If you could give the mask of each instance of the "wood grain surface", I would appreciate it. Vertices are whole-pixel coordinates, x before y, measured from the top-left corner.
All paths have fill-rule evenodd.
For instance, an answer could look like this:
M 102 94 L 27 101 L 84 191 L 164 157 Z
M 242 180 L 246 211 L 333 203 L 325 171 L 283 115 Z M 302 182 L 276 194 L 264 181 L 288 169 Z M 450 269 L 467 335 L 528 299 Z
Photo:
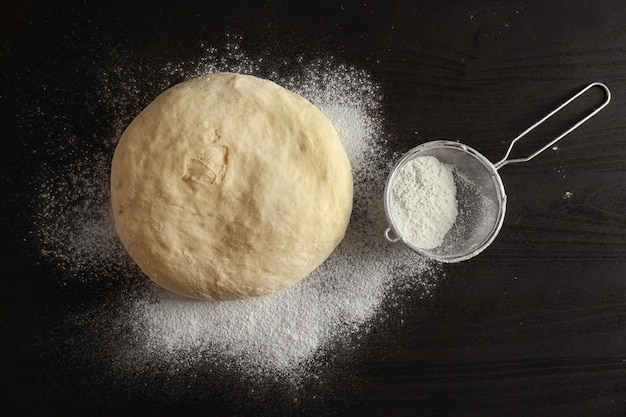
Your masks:
M 0 20 L 0 106 L 2 193 L 0 208 L 3 229 L 1 273 L 4 288 L 2 357 L 3 415 L 93 415 L 222 415 L 539 416 L 626 416 L 626 3 L 622 0 L 497 1 L 477 0 L 256 2 L 250 1 L 52 1 L 3 2 Z M 510 140 L 557 105 L 594 80 L 606 83 L 614 95 L 607 109 L 529 163 L 506 166 L 500 172 L 508 194 L 507 214 L 500 236 L 483 254 L 463 263 L 439 266 L 440 282 L 428 303 L 414 303 L 406 296 L 396 316 L 373 323 L 369 332 L 360 335 L 359 348 L 345 353 L 338 347 L 332 368 L 294 394 L 276 381 L 267 381 L 259 388 L 230 378 L 230 373 L 198 370 L 193 374 L 145 376 L 122 384 L 105 370 L 95 345 L 90 356 L 77 363 L 65 352 L 72 347 L 75 323 L 67 318 L 122 285 L 102 282 L 90 289 L 53 279 L 62 269 L 42 258 L 32 235 L 34 184 L 57 166 L 77 154 L 97 151 L 120 115 L 102 113 L 103 105 L 91 87 L 94 75 L 117 54 L 133 65 L 146 67 L 146 82 L 139 82 L 136 88 L 158 90 L 148 82 L 150 65 L 188 60 L 206 46 L 222 47 L 234 37 L 248 54 L 263 51 L 285 65 L 297 58 L 329 57 L 368 72 L 381 89 L 384 130 L 390 151 L 401 153 L 420 143 L 437 139 L 461 140 L 494 161 L 503 157 Z M 516 156 L 532 152 L 603 99 L 597 90 L 519 144 Z M 51 135 L 75 137 L 72 153 L 43 146 Z M 51 329 L 62 337 L 53 341 L 46 339 Z

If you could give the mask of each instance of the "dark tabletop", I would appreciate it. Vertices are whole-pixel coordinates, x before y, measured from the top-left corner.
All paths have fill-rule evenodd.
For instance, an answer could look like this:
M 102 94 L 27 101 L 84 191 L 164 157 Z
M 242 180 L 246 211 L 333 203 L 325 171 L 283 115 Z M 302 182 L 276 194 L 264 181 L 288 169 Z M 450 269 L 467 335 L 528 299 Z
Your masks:
M 18 416 L 49 413 L 126 415 L 139 413 L 223 415 L 292 414 L 305 415 L 626 416 L 626 1 L 519 1 L 273 1 L 268 3 L 249 1 L 45 1 L 3 2 L 0 11 L 1 199 L 3 308 L 2 319 L 2 407 Z M 134 114 L 109 114 L 92 85 L 103 67 L 118 77 L 125 67 L 140 68 L 150 80 L 150 68 L 190 60 L 208 47 L 222 48 L 235 37 L 242 52 L 266 56 L 288 66 L 296 59 L 333 58 L 334 62 L 367 71 L 381 90 L 385 137 L 390 151 L 401 152 L 432 139 L 461 140 L 494 161 L 502 157 L 511 138 L 591 81 L 605 82 L 614 94 L 610 105 L 553 149 L 524 164 L 508 166 L 500 172 L 508 193 L 507 215 L 499 237 L 483 254 L 463 263 L 441 266 L 442 278 L 429 305 L 405 303 L 402 320 L 387 319 L 374 324 L 355 351 L 335 354 L 336 369 L 328 368 L 324 383 L 305 386 L 295 402 L 290 391 L 272 383 L 258 395 L 224 375 L 197 370 L 171 378 L 164 374 L 123 384 L 99 365 L 97 351 L 78 357 L 65 353 L 74 346 L 72 314 L 120 282 L 87 289 L 63 280 L 64 267 L 42 256 L 33 227 L 35 185 L 59 164 L 74 156 L 99 149 L 115 123 L 128 122 Z M 603 98 L 597 93 L 520 146 L 520 153 L 532 151 Z M 54 137 L 74 138 L 62 150 L 48 148 Z M 135 87 L 153 94 L 160 87 L 140 80 Z M 111 72 L 112 56 L 123 69 Z

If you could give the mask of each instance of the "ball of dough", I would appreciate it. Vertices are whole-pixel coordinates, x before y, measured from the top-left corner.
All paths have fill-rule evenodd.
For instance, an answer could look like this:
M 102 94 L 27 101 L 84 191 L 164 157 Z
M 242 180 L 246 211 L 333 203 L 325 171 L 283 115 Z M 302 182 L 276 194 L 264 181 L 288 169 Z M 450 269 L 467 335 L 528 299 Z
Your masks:
M 300 96 L 269 81 L 250 76 L 228 73 L 216 73 L 178 84 L 163 92 L 133 120 L 121 137 L 112 161 L 111 198 L 116 229 L 124 246 L 143 271 L 159 285 L 179 294 L 202 299 L 233 299 L 270 294 L 296 283 L 310 273 L 328 257 L 344 236 L 351 215 L 353 183 L 350 164 L 333 125 L 317 108 Z

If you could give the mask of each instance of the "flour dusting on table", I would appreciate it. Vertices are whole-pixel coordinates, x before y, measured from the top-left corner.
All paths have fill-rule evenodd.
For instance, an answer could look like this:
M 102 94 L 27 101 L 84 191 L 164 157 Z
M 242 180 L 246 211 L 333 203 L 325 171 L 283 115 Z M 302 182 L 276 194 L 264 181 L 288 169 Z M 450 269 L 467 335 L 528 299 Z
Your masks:
M 129 290 L 121 296 L 119 313 L 100 316 L 105 328 L 129 328 L 131 344 L 117 346 L 114 352 L 103 353 L 120 372 L 134 372 L 152 366 L 180 369 L 209 361 L 235 363 L 243 372 L 265 375 L 302 373 L 329 346 L 345 343 L 356 334 L 368 331 L 369 322 L 385 309 L 385 301 L 393 296 L 393 288 L 410 286 L 418 298 L 428 297 L 435 285 L 434 266 L 401 245 L 390 245 L 382 238 L 386 223 L 382 201 L 384 185 L 392 160 L 381 145 L 383 141 L 380 90 L 367 72 L 337 62 L 332 58 L 307 61 L 302 58 L 273 67 L 266 57 L 249 58 L 234 44 L 222 49 L 206 48 L 203 56 L 193 62 L 170 64 L 152 71 L 161 75 L 149 83 L 140 82 L 144 68 L 117 66 L 101 73 L 99 89 L 119 118 L 111 128 L 114 138 L 103 138 L 101 151 L 78 158 L 64 170 L 52 172 L 40 187 L 40 208 L 36 223 L 43 256 L 66 270 L 66 278 L 89 286 L 92 280 L 120 279 L 128 282 Z M 345 239 L 327 261 L 299 284 L 273 296 L 228 302 L 205 302 L 181 298 L 158 288 L 134 266 L 116 238 L 110 214 L 108 194 L 110 161 L 118 138 L 128 122 L 162 90 L 182 80 L 217 71 L 245 73 L 268 79 L 303 96 L 321 109 L 335 125 L 351 161 L 354 175 L 354 210 Z M 106 329 L 96 337 L 107 337 Z

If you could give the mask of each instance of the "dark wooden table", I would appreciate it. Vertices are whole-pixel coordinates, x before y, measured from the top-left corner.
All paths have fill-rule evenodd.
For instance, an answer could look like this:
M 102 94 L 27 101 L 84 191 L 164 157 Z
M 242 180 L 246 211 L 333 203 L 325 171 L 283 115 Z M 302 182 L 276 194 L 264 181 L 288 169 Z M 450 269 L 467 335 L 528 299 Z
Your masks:
M 152 414 L 174 415 L 173 411 L 206 415 L 297 414 L 301 415 L 626 416 L 626 1 L 593 1 L 347 1 L 275 2 L 205 1 L 32 2 L 3 2 L 0 20 L 0 78 L 2 181 L 0 216 L 2 223 L 1 275 L 4 292 L 2 320 L 2 407 L 16 415 L 49 413 L 126 415 L 148 410 Z M 208 374 L 169 379 L 163 375 L 124 384 L 98 366 L 97 353 L 71 364 L 62 350 L 73 339 L 71 312 L 107 291 L 107 284 L 86 291 L 59 278 L 64 268 L 42 259 L 32 232 L 35 185 L 62 160 L 97 149 L 115 121 L 132 115 L 101 114 L 101 99 L 91 89 L 93 78 L 113 57 L 128 65 L 149 67 L 188 60 L 206 46 L 222 47 L 235 36 L 246 53 L 262 53 L 279 60 L 333 56 L 336 61 L 368 71 L 383 93 L 382 107 L 390 150 L 401 152 L 431 139 L 459 139 L 497 161 L 504 153 L 510 139 L 590 81 L 603 81 L 612 89 L 613 101 L 603 112 L 562 141 L 558 150 L 501 171 L 509 196 L 505 225 L 495 243 L 476 259 L 440 267 L 445 275 L 428 306 L 406 304 L 402 321 L 391 318 L 372 327 L 358 350 L 337 358 L 337 375 L 311 387 L 295 404 L 289 392 L 268 383 L 262 395 L 249 396 L 248 387 Z M 522 153 L 535 148 L 569 121 L 561 118 L 520 146 Z M 66 151 L 45 148 L 51 136 L 74 138 Z M 601 101 L 598 95 L 582 103 L 588 106 Z M 46 336 L 53 326 L 61 341 Z M 569 115 L 576 118 L 584 109 L 580 106 Z

